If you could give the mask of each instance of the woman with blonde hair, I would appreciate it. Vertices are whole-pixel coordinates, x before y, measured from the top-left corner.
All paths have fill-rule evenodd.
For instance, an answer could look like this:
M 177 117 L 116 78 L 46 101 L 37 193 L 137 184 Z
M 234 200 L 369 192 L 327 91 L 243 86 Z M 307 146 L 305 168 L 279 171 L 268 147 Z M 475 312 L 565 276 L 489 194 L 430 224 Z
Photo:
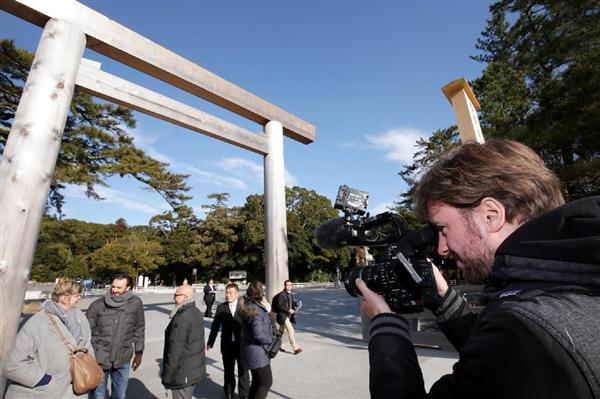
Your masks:
M 44 302 L 42 310 L 33 316 L 26 322 L 17 335 L 15 344 L 7 359 L 5 369 L 6 375 L 10 382 L 6 395 L 7 399 L 16 398 L 20 399 L 37 398 L 64 398 L 87 397 L 87 394 L 77 396 L 73 390 L 70 369 L 70 358 L 61 334 L 68 342 L 72 346 L 76 348 L 86 348 L 93 354 L 90 327 L 86 317 L 77 307 L 81 294 L 82 286 L 70 278 L 62 277 L 54 287 L 50 299 Z

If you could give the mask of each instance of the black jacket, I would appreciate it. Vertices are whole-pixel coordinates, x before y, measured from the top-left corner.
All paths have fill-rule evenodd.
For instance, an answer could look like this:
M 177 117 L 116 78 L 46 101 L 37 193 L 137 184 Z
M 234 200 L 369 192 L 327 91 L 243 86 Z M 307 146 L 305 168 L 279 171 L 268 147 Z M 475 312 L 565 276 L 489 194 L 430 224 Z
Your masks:
M 204 341 L 204 326 L 202 314 L 193 301 L 183 305 L 174 315 L 165 331 L 165 343 L 163 355 L 163 361 L 162 384 L 168 389 L 179 389 L 196 384 L 205 377 L 206 371 Z
M 96 300 L 89 307 L 86 313 L 92 332 L 92 343 L 95 353 L 96 360 L 101 367 L 106 370 L 112 367 L 118 368 L 130 361 L 134 352 L 139 353 L 144 351 L 145 322 L 143 304 L 140 298 L 134 295 L 121 307 L 116 308 L 107 305 L 103 297 Z
M 215 286 L 213 285 L 206 284 L 203 289 L 204 295 L 203 300 L 206 302 L 212 302 L 215 300 L 216 294 Z
M 285 319 L 289 317 L 291 322 L 295 324 L 295 314 L 289 314 L 290 309 L 296 310 L 296 302 L 293 297 L 293 294 L 289 293 L 284 289 L 273 297 L 272 304 L 272 311 L 276 313 L 276 318 L 277 324 L 282 325 L 285 323 Z
M 220 329 L 221 331 L 221 337 L 220 341 L 221 353 L 225 353 L 231 350 L 235 345 L 239 348 L 241 341 L 241 329 L 242 319 L 240 311 L 242 304 L 242 300 L 238 298 L 238 301 L 235 316 L 232 316 L 227 301 L 218 305 L 216 311 L 212 324 L 207 345 L 213 347 L 215 341 Z
M 478 315 L 469 312 L 455 292 L 450 290 L 437 313 L 441 328 L 459 352 L 459 361 L 453 366 L 453 372 L 434 383 L 428 395 L 424 390 L 422 374 L 408 332 L 408 324 L 400 315 L 380 314 L 371 322 L 370 359 L 370 390 L 373 398 L 558 398 L 574 398 L 583 399 L 600 398 L 600 342 L 596 338 L 600 323 L 600 197 L 593 197 L 567 204 L 523 225 L 504 241 L 497 251 L 490 284 L 486 288 L 492 302 Z

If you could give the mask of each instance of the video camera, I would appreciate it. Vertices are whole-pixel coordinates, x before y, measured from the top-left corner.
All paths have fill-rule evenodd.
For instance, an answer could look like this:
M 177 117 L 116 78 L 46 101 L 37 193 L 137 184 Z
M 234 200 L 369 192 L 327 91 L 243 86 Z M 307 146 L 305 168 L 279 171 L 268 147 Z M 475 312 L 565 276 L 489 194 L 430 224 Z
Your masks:
M 356 287 L 355 280 L 360 277 L 371 290 L 383 295 L 391 310 L 398 313 L 414 313 L 422 311 L 424 307 L 435 304 L 438 296 L 430 259 L 436 257 L 437 232 L 429 225 L 420 229 L 408 231 L 399 215 L 387 212 L 371 216 L 366 212 L 369 193 L 341 185 L 336 196 L 335 208 L 344 212 L 343 217 L 328 220 L 316 228 L 316 236 L 319 246 L 325 249 L 332 249 L 350 246 L 384 247 L 384 255 L 382 261 L 369 265 L 350 268 L 344 273 L 344 284 L 347 291 L 351 296 L 360 296 L 360 290 Z

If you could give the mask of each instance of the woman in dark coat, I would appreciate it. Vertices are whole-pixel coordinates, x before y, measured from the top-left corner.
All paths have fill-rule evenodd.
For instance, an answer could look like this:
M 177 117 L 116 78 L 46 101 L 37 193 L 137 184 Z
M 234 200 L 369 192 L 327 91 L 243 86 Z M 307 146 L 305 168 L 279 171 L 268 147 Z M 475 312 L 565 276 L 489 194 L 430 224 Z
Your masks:
M 260 281 L 255 281 L 250 284 L 247 290 L 246 298 L 246 302 L 241 314 L 243 318 L 241 343 L 242 347 L 242 362 L 251 372 L 252 380 L 249 392 L 249 399 L 265 399 L 273 381 L 269 358 L 263 346 L 271 343 L 272 339 L 272 324 L 268 309 L 263 305 L 264 293 L 262 285 Z
M 202 314 L 195 304 L 193 287 L 185 285 L 177 288 L 174 295 L 175 307 L 170 316 L 171 320 L 165 331 L 165 344 L 163 356 L 163 365 L 162 382 L 166 389 L 170 389 L 174 399 L 187 399 L 192 398 L 195 385 L 205 376 L 205 361 L 204 326 Z

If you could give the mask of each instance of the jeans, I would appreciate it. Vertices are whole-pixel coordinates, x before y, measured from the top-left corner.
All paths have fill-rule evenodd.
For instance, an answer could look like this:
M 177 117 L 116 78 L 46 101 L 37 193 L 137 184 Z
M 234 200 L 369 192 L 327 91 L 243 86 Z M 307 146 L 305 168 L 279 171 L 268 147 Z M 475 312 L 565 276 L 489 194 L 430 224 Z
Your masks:
M 110 399 L 125 399 L 127 390 L 130 367 L 130 363 L 129 362 L 118 368 L 113 368 L 104 371 L 104 378 L 100 383 L 91 393 L 90 399 L 105 399 L 107 396 L 109 374 L 111 379 L 111 392 Z

